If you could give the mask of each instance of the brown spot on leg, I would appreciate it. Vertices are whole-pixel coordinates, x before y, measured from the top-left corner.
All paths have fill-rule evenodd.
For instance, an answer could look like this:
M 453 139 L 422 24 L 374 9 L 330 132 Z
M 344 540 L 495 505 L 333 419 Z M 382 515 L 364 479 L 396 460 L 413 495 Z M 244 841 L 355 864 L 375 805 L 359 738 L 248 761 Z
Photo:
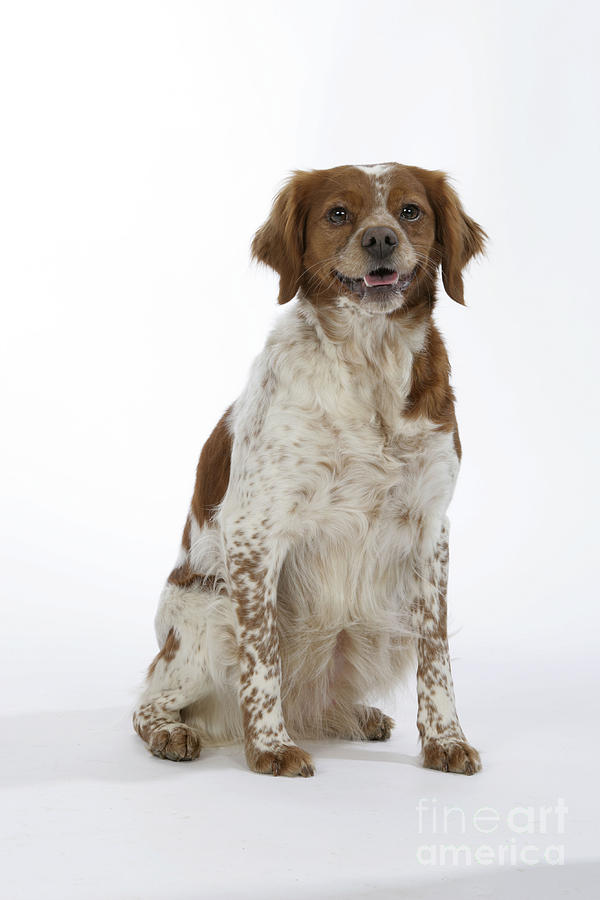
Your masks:
M 180 640 L 176 633 L 175 629 L 171 628 L 168 633 L 164 645 L 150 665 L 147 675 L 148 680 L 152 677 L 158 664 L 161 659 L 167 664 L 173 660 L 180 646 Z

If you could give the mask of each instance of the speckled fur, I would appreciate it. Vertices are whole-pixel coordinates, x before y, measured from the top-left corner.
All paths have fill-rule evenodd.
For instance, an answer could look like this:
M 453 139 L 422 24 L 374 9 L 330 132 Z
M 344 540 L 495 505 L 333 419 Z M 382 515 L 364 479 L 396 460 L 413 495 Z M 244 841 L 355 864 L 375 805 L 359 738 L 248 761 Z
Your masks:
M 155 626 L 161 651 L 152 665 L 134 717 L 135 728 L 154 754 L 171 759 L 194 759 L 203 745 L 243 740 L 249 767 L 258 772 L 307 776 L 315 772 L 311 757 L 294 743 L 303 737 L 331 736 L 376 740 L 387 740 L 394 722 L 367 701 L 390 692 L 417 663 L 418 721 L 426 766 L 469 774 L 480 768 L 478 755 L 466 742 L 456 715 L 446 633 L 446 593 L 448 550 L 447 509 L 458 473 L 457 435 L 426 416 L 408 413 L 415 359 L 438 336 L 430 316 L 370 315 L 343 296 L 325 311 L 301 293 L 299 301 L 282 316 L 253 367 L 247 387 L 225 419 L 231 451 L 231 471 L 222 502 L 201 522 L 191 508 L 180 557 L 161 598 Z M 375 186 L 382 203 L 382 175 L 378 172 Z

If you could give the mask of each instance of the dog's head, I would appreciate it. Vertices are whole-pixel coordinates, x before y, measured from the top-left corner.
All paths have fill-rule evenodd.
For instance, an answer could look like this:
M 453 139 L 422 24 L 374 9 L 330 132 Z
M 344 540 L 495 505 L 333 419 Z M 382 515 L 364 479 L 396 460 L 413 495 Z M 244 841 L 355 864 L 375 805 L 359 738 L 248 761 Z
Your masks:
M 437 267 L 441 265 L 444 288 L 450 297 L 459 303 L 464 303 L 462 269 L 473 256 L 483 251 L 485 234 L 479 225 L 466 215 L 456 194 L 443 173 L 395 163 L 373 166 L 343 166 L 330 169 L 295 173 L 276 197 L 270 217 L 254 236 L 252 251 L 255 258 L 273 268 L 280 276 L 279 302 L 284 303 L 292 299 L 300 288 L 305 296 L 319 306 L 343 296 L 363 311 L 386 313 L 414 305 L 424 297 L 430 305 L 434 296 Z

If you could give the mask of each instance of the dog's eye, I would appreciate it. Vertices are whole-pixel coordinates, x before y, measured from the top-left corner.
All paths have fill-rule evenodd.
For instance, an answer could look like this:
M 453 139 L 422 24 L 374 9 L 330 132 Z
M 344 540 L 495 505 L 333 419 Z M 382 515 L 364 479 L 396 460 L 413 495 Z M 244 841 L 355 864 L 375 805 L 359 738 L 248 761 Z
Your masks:
M 344 207 L 340 206 L 336 206 L 329 211 L 328 215 L 328 219 L 333 223 L 337 225 L 344 224 L 349 221 L 349 212 Z
M 414 204 L 405 204 L 401 210 L 400 217 L 404 219 L 413 221 L 419 218 L 421 214 L 420 208 Z

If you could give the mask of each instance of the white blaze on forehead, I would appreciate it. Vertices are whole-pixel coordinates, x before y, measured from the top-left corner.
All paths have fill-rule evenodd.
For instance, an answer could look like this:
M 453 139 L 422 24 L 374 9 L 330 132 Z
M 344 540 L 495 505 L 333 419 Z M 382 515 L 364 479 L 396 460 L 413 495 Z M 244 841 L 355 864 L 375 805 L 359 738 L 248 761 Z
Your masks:
M 383 164 L 361 165 L 355 165 L 354 167 L 368 175 L 372 176 L 376 178 L 390 172 L 396 164 L 394 163 L 387 163 Z
M 373 183 L 380 206 L 385 208 L 387 200 L 389 176 L 396 164 L 394 163 L 387 163 L 383 164 L 363 165 L 353 166 L 358 170 L 368 175 Z

